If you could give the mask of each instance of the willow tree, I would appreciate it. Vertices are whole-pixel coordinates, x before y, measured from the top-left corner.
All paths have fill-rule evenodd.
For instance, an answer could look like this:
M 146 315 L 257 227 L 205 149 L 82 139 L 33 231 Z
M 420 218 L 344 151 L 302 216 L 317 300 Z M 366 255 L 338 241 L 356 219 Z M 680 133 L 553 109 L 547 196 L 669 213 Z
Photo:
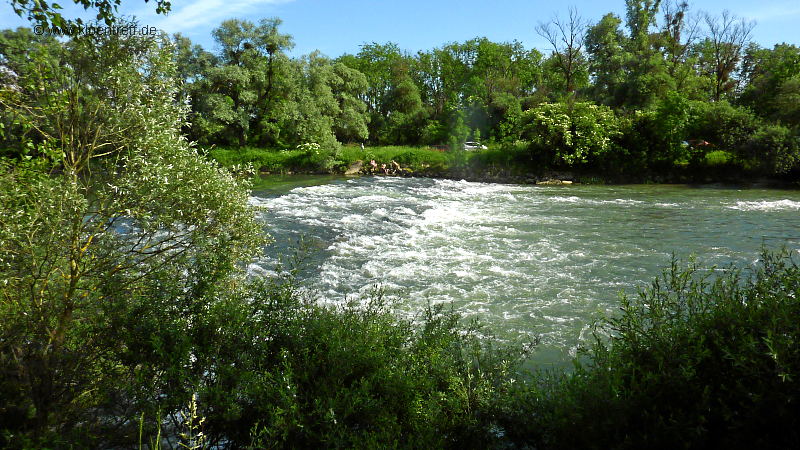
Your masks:
M 99 435 L 129 440 L 141 413 L 177 413 L 198 376 L 209 369 L 198 366 L 197 357 L 202 354 L 191 337 L 202 333 L 202 314 L 213 306 L 219 290 L 236 281 L 238 263 L 260 249 L 259 229 L 242 183 L 200 156 L 180 134 L 187 113 L 185 102 L 175 101 L 179 91 L 173 59 L 174 51 L 166 38 L 87 36 L 69 41 L 56 61 L 33 56 L 18 72 L 17 85 L 0 87 L 3 112 L 28 130 L 16 159 L 3 159 L 0 168 L 0 393 L 4 401 L 0 414 L 0 436 L 32 439 L 32 446 L 61 442 L 91 446 L 111 446 L 110 442 L 92 440 Z
M 206 69 L 196 100 L 197 122 L 202 134 L 216 135 L 217 140 L 227 140 L 243 146 L 255 135 L 260 144 L 275 144 L 275 135 L 279 130 L 268 125 L 275 123 L 287 90 L 286 83 L 291 81 L 291 62 L 284 52 L 293 46 L 291 36 L 279 32 L 280 18 L 262 19 L 258 24 L 245 20 L 232 19 L 225 21 L 213 31 L 213 36 L 220 48 L 218 56 L 219 64 Z

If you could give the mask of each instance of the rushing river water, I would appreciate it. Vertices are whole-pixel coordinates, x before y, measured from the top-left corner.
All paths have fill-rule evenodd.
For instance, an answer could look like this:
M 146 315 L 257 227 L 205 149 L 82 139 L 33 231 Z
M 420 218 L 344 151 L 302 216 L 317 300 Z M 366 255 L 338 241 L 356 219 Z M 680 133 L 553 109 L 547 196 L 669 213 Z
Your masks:
M 694 253 L 702 263 L 724 265 L 733 261 L 748 266 L 757 260 L 761 247 L 800 249 L 800 191 L 706 188 L 658 185 L 618 186 L 525 186 L 428 179 L 376 178 L 339 179 L 327 177 L 261 185 L 254 190 L 251 202 L 267 208 L 262 217 L 276 242 L 250 270 L 252 274 L 267 273 L 274 265 L 274 255 L 289 250 L 301 234 L 315 243 L 305 284 L 326 300 L 336 302 L 359 296 L 377 283 L 398 299 L 398 313 L 414 317 L 429 303 L 451 302 L 466 317 L 478 316 L 501 337 L 540 336 L 541 346 L 535 357 L 539 363 L 562 364 L 580 341 L 589 337 L 591 322 L 602 314 L 614 313 L 622 289 L 631 294 L 651 281 L 669 263 L 672 253 L 683 259 Z

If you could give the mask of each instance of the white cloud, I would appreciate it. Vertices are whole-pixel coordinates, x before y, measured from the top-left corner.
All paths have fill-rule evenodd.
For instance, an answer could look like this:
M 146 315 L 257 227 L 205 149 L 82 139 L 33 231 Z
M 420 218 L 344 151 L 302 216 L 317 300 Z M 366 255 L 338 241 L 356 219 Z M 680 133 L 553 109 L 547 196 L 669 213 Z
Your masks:
M 185 4 L 172 1 L 172 11 L 166 16 L 156 16 L 152 7 L 141 8 L 131 12 L 139 18 L 142 22 L 156 27 L 169 33 L 182 32 L 190 32 L 194 29 L 218 25 L 223 19 L 248 16 L 275 5 L 291 2 L 295 0 L 198 0 L 189 4 Z

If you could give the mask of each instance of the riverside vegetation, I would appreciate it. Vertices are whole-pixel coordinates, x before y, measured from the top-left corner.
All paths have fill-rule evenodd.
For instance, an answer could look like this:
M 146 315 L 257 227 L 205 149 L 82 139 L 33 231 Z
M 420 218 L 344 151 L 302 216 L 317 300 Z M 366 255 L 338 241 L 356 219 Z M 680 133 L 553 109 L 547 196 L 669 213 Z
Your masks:
M 465 324 L 447 308 L 428 308 L 414 322 L 396 318 L 378 290 L 359 302 L 327 307 L 297 285 L 291 260 L 272 277 L 247 279 L 244 266 L 268 240 L 248 199 L 248 182 L 206 158 L 183 134 L 203 125 L 242 144 L 279 133 L 309 142 L 329 132 L 296 119 L 294 132 L 280 116 L 260 116 L 251 133 L 250 110 L 237 110 L 230 126 L 206 119 L 185 102 L 178 45 L 163 36 L 80 36 L 63 43 L 17 31 L 3 33 L 0 95 L 3 155 L 0 167 L 0 446 L 17 448 L 230 447 L 556 448 L 795 447 L 799 444 L 800 270 L 793 254 L 765 252 L 753 269 L 710 272 L 677 261 L 639 295 L 622 296 L 620 313 L 597 325 L 596 342 L 581 354 L 570 373 L 525 371 L 522 364 L 531 347 L 495 342 L 477 323 Z M 242 63 L 257 65 L 262 82 L 280 83 L 279 69 L 304 67 L 282 55 L 280 35 L 273 28 L 269 38 L 237 49 Z M 609 108 L 568 102 L 543 104 L 528 115 L 537 128 L 561 111 L 584 111 L 611 119 Z M 569 166 L 605 153 L 557 128 L 568 152 L 553 155 Z M 760 169 L 783 170 L 786 153 L 775 152 L 748 159 L 731 152 L 743 164 L 767 162 Z M 716 83 L 714 110 L 756 115 L 722 101 L 728 84 Z M 577 95 L 580 77 L 558 78 L 557 61 L 550 73 L 571 95 Z M 311 60 L 309 66 L 359 77 L 347 67 Z M 294 105 L 304 114 L 314 114 L 315 98 L 299 96 Z M 768 143 L 792 134 L 782 125 L 769 125 Z M 632 113 L 641 126 L 660 114 L 656 110 Z M 653 2 L 629 2 L 632 20 L 649 17 L 635 9 Z M 213 95 L 199 104 L 237 104 Z M 413 91 L 411 80 L 400 81 L 397 89 Z M 220 77 L 234 69 L 211 65 Z M 272 93 L 312 92 L 288 87 Z
M 218 146 L 209 154 L 223 163 L 253 163 L 255 168 L 270 171 L 341 172 L 358 160 L 389 164 L 393 160 L 428 175 L 543 174 L 554 171 L 568 171 L 610 181 L 742 180 L 765 176 L 796 180 L 800 155 L 800 48 L 786 42 L 768 50 L 748 41 L 754 24 L 728 14 L 694 13 L 686 2 L 628 1 L 624 19 L 609 13 L 596 23 L 588 23 L 575 11 L 535 28 L 553 47 L 546 54 L 516 42 L 496 43 L 482 37 L 409 55 L 393 43 L 367 43 L 358 52 L 329 59 L 316 52 L 300 58 L 286 56 L 293 39 L 279 31 L 280 20 L 274 19 L 255 24 L 237 20 L 224 21 L 213 33 L 220 50 L 212 54 L 181 36 L 173 37 L 185 93 L 192 97 L 192 124 L 183 129 L 198 144 Z M 441 155 L 426 148 L 446 145 L 458 151 L 466 140 L 485 141 L 492 150 Z M 321 146 L 316 153 L 297 150 L 308 142 Z M 385 146 L 406 146 L 407 152 L 388 151 Z M 367 144 L 366 152 L 340 146 Z
M 224 164 L 252 163 L 254 168 L 272 172 L 341 172 L 358 160 L 388 164 L 400 154 L 385 150 L 385 146 L 407 146 L 405 167 L 426 175 L 534 175 L 566 171 L 590 178 L 619 182 L 720 180 L 735 181 L 766 177 L 797 181 L 800 145 L 800 48 L 787 42 L 766 49 L 748 40 L 754 24 L 725 12 L 718 14 L 693 11 L 687 2 L 627 0 L 625 18 L 610 14 L 591 24 L 575 10 L 534 28 L 552 47 L 547 54 L 515 42 L 496 43 L 482 37 L 409 55 L 393 43 L 364 43 L 357 52 L 332 59 L 316 52 L 300 57 L 289 57 L 293 37 L 281 32 L 279 19 L 223 21 L 212 33 L 219 49 L 213 54 L 180 35 L 171 37 L 181 98 L 191 98 L 189 120 L 181 126 L 184 133 Z M 2 32 L 4 63 L 10 73 L 25 76 L 20 66 L 30 52 L 61 45 L 53 38 L 36 36 L 24 28 Z M 441 155 L 426 148 L 444 145 L 456 150 L 467 140 L 484 141 L 491 150 Z M 341 145 L 369 146 L 361 152 Z

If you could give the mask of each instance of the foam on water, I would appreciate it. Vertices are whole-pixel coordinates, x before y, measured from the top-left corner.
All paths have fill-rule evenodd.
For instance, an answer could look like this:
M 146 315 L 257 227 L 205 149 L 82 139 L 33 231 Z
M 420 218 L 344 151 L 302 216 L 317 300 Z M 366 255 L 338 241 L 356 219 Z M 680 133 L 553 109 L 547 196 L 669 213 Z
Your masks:
M 759 211 L 782 210 L 800 210 L 800 201 L 794 201 L 787 199 L 772 201 L 740 201 L 735 204 L 727 208 L 745 211 Z
M 269 275 L 277 250 L 286 249 L 302 234 L 316 243 L 305 285 L 325 301 L 340 302 L 371 290 L 377 283 L 398 299 L 399 314 L 414 318 L 429 304 L 451 303 L 467 317 L 479 316 L 504 338 L 538 335 L 547 349 L 543 362 L 556 362 L 587 337 L 587 325 L 600 315 L 616 311 L 620 289 L 630 292 L 648 283 L 669 262 L 672 252 L 684 257 L 693 252 L 710 262 L 751 261 L 763 242 L 800 242 L 796 212 L 800 207 L 800 194 L 778 200 L 768 191 L 734 193 L 744 199 L 731 198 L 731 191 L 717 190 L 692 191 L 684 188 L 579 186 L 565 187 L 542 187 L 478 183 L 460 181 L 377 177 L 354 179 L 323 185 L 298 188 L 276 198 L 254 194 L 250 203 L 265 208 L 264 222 L 280 248 L 271 248 L 250 268 L 253 276 Z

